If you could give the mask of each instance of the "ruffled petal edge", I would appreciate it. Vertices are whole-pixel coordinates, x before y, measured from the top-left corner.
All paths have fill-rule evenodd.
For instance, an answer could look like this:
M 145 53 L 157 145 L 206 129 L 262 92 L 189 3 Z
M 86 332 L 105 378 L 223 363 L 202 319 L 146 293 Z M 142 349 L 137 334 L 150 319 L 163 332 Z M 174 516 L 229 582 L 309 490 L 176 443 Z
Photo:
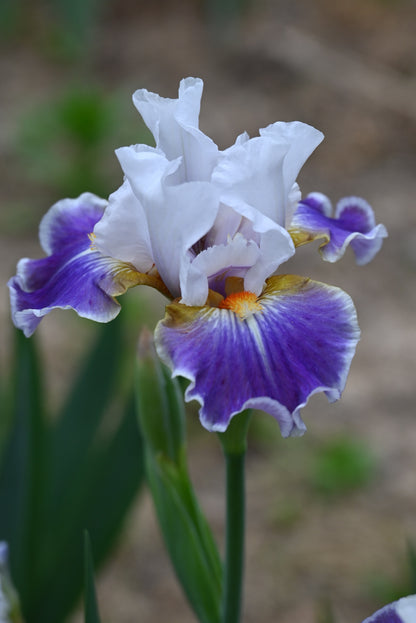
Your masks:
M 257 297 L 250 292 L 252 308 L 243 306 L 243 316 L 233 310 L 204 307 L 191 307 L 178 303 L 167 306 L 165 319 L 156 327 L 156 345 L 160 358 L 171 368 L 173 376 L 182 376 L 190 380 L 185 397 L 187 401 L 194 399 L 200 403 L 200 419 L 204 427 L 211 431 L 224 432 L 233 416 L 247 408 L 262 409 L 277 418 L 283 437 L 301 435 L 306 429 L 299 413 L 314 393 L 323 391 L 331 402 L 339 398 L 344 387 L 350 365 L 359 337 L 359 330 L 354 306 L 349 296 L 340 289 L 292 275 L 270 277 L 261 296 Z
M 293 216 L 289 229 L 296 246 L 318 239 L 325 239 L 320 247 L 320 252 L 324 261 L 336 262 L 343 256 L 349 245 L 353 249 L 357 265 L 364 265 L 371 261 L 381 248 L 383 240 L 388 236 L 385 226 L 381 224 L 376 225 L 372 208 L 365 200 L 359 197 L 345 197 L 338 202 L 333 218 L 331 203 L 327 197 L 320 193 L 311 193 L 300 202 Z

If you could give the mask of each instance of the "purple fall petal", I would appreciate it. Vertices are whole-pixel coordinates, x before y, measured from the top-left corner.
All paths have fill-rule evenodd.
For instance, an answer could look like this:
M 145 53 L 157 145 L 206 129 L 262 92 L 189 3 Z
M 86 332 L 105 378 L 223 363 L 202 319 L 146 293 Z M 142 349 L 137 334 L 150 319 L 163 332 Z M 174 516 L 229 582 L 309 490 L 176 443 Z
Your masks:
M 21 259 L 18 265 L 17 275 L 9 280 L 9 285 L 13 323 L 28 336 L 34 332 L 42 317 L 54 308 L 73 309 L 81 316 L 103 322 L 113 319 L 119 311 L 119 306 L 113 297 L 126 289 L 128 281 L 134 280 L 134 272 L 129 266 L 107 257 L 94 250 L 89 235 L 102 216 L 106 202 L 90 193 L 85 193 L 76 199 L 65 199 L 60 201 L 51 208 L 42 220 L 40 227 L 40 241 L 48 256 L 39 260 Z
M 201 421 L 208 430 L 224 431 L 234 415 L 247 408 L 261 409 L 273 415 L 279 422 L 283 436 L 303 434 L 305 427 L 299 413 L 312 394 L 323 391 L 330 401 L 338 399 L 344 387 L 348 371 L 359 337 L 355 308 L 349 296 L 339 289 L 291 275 L 269 278 L 263 293 L 249 310 L 241 315 L 229 309 L 202 307 L 191 307 L 176 303 L 168 305 L 166 318 L 156 327 L 156 344 L 159 355 L 171 368 L 174 376 L 183 376 L 191 381 L 186 393 L 186 400 L 196 399 L 201 405 L 200 413 Z
M 329 199 L 320 193 L 312 193 L 299 203 L 291 222 L 290 229 L 299 233 L 312 234 L 312 238 L 323 238 L 327 240 L 320 247 L 323 259 L 330 262 L 335 262 L 344 255 L 346 248 L 350 245 L 354 252 L 357 264 L 362 265 L 372 260 L 381 247 L 383 238 L 387 237 L 387 231 L 383 224 L 375 225 L 373 210 L 364 199 L 357 197 L 347 197 L 340 200 L 337 204 L 334 217 L 331 216 L 332 208 Z

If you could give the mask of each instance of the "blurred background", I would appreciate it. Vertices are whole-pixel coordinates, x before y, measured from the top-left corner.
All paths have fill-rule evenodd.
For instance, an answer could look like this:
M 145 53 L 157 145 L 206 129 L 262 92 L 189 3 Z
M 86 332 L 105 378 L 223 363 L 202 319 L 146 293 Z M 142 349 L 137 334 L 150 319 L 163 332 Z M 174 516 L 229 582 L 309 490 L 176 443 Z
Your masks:
M 175 98 L 180 78 L 199 75 L 206 82 L 199 126 L 224 149 L 245 129 L 252 135 L 273 121 L 302 120 L 322 130 L 327 138 L 303 169 L 299 182 L 304 194 L 318 189 L 336 200 L 350 194 L 366 197 L 390 233 L 380 254 L 369 266 L 357 268 L 350 253 L 337 265 L 324 264 L 311 244 L 302 248 L 284 269 L 342 287 L 354 298 L 363 334 L 342 401 L 330 406 L 322 396 L 315 396 L 303 413 L 309 432 L 301 439 L 282 440 L 274 419 L 261 413 L 253 419 L 248 457 L 246 622 L 357 623 L 381 605 L 412 590 L 407 543 L 416 541 L 416 420 L 415 415 L 416 329 L 416 39 L 416 3 L 412 0 L 153 0 L 0 0 L 0 269 L 2 288 L 0 302 L 0 360 L 2 376 L 8 374 L 12 347 L 12 332 L 6 283 L 21 256 L 41 257 L 36 231 L 42 214 L 59 198 L 90 191 L 105 197 L 120 185 L 122 178 L 113 150 L 119 146 L 152 140 L 130 100 L 135 89 L 144 88 Z M 155 523 L 150 498 L 141 493 L 117 549 L 96 580 L 103 619 L 120 623 L 164 621 L 190 623 L 194 618 L 178 588 Z M 54 312 L 42 322 L 37 335 L 44 363 L 51 411 L 60 402 L 96 328 L 70 312 Z M 223 527 L 223 463 L 217 439 L 200 428 L 195 407 L 189 409 L 191 470 L 202 504 L 220 541 Z M 144 289 L 125 295 L 134 339 L 137 334 L 136 315 L 152 327 L 162 315 L 164 300 Z

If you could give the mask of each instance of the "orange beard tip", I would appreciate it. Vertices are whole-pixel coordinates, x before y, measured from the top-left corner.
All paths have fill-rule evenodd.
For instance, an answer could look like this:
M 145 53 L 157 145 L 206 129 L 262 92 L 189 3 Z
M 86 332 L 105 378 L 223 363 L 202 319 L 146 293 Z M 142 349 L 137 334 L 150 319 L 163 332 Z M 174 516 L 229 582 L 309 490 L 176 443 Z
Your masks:
M 228 296 L 219 304 L 219 308 L 223 309 L 227 309 L 239 315 L 241 319 L 244 319 L 256 312 L 263 310 L 262 305 L 258 302 L 256 294 L 248 291 L 234 292 Z

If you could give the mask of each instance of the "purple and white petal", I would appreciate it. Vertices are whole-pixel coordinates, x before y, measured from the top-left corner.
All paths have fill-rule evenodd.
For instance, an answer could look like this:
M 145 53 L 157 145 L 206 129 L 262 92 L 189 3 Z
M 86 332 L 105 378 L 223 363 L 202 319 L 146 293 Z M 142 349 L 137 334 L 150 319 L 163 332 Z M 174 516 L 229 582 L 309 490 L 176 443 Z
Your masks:
M 52 206 L 41 222 L 40 229 L 42 246 L 52 253 L 45 258 L 34 260 L 26 258 L 19 261 L 16 275 L 9 282 L 12 316 L 14 324 L 28 336 L 34 332 L 42 317 L 55 308 L 73 309 L 81 316 L 105 323 L 118 315 L 119 306 L 113 297 L 122 293 L 129 287 L 136 284 L 138 275 L 132 266 L 104 256 L 93 248 L 91 233 L 103 214 L 106 202 L 89 194 L 85 194 L 76 199 L 65 199 Z
M 354 306 L 349 296 L 339 289 L 291 275 L 270 277 L 260 298 L 247 292 L 236 295 L 240 307 L 219 308 L 191 307 L 177 303 L 168 306 L 165 318 L 156 328 L 156 347 L 161 358 L 172 370 L 173 376 L 183 376 L 191 381 L 186 393 L 186 400 L 196 399 L 201 405 L 200 414 L 201 422 L 210 431 L 224 431 L 234 415 L 247 408 L 261 409 L 273 415 L 279 423 L 283 437 L 303 434 L 305 427 L 299 412 L 313 394 L 323 391 L 331 402 L 338 399 L 344 387 L 348 371 L 359 337 L 359 330 Z M 225 306 L 232 295 L 222 302 Z
M 416 595 L 413 595 L 402 598 L 397 601 L 390 604 L 379 610 L 372 615 L 364 620 L 363 623 L 416 623 Z
M 39 237 L 40 243 L 44 251 L 49 255 L 62 250 L 62 248 L 72 248 L 76 249 L 81 242 L 81 246 L 85 237 L 85 232 L 92 232 L 95 224 L 102 216 L 105 208 L 109 202 L 91 193 L 84 193 L 75 199 L 65 198 L 54 204 L 43 217 L 39 226 Z
M 297 235 L 308 234 L 310 239 L 322 238 L 326 239 L 320 248 L 323 259 L 330 262 L 335 262 L 343 256 L 348 246 L 352 247 L 358 265 L 363 265 L 371 261 L 380 249 L 383 240 L 388 234 L 383 224 L 376 225 L 372 208 L 364 199 L 357 197 L 347 197 L 340 200 L 337 204 L 334 217 L 332 217 L 332 209 L 328 198 L 320 193 L 312 193 L 299 203 L 291 222 L 290 229 L 295 231 Z

